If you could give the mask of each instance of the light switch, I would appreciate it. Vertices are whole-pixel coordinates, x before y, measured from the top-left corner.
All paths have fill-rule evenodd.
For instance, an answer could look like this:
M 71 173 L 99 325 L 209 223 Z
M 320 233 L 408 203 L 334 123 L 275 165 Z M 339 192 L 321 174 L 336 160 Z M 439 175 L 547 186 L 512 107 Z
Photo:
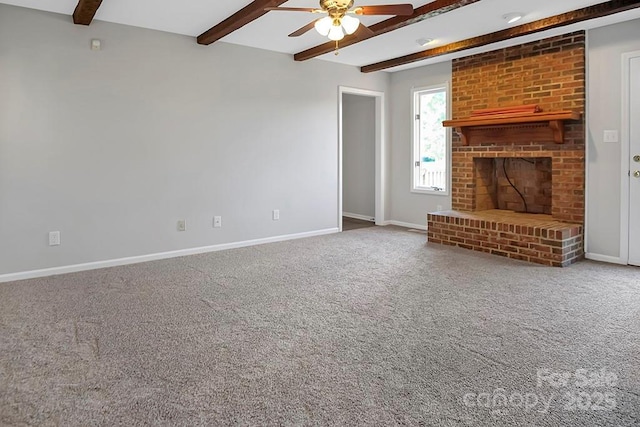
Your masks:
M 609 143 L 615 143 L 619 142 L 618 131 L 616 130 L 606 130 L 605 129 L 603 138 L 604 142 Z

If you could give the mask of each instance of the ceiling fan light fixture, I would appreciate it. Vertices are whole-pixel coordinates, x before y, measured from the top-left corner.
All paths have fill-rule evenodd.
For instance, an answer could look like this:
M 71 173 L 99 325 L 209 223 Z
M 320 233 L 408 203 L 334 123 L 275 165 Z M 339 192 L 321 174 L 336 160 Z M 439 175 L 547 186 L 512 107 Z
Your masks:
M 360 24 L 360 20 L 356 18 L 348 15 L 346 15 L 342 18 L 341 22 L 343 29 L 344 27 L 344 32 L 348 35 L 355 33 L 358 28 Z
M 333 41 L 338 41 L 343 39 L 344 37 L 344 33 L 341 25 L 332 25 L 331 29 L 330 29 L 328 34 L 328 38 Z
M 317 32 L 323 36 L 327 37 L 333 25 L 333 20 L 328 16 L 315 21 L 315 28 Z
M 515 12 L 514 12 L 503 15 L 503 19 L 505 19 L 509 25 L 510 24 L 515 23 L 523 18 L 523 13 Z

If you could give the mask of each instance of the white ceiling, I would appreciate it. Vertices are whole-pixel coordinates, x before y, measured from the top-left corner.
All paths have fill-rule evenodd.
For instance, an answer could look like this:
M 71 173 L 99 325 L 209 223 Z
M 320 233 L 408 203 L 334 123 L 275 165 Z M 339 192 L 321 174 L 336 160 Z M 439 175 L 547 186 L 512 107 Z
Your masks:
M 450 12 L 365 41 L 342 49 L 338 56 L 331 53 L 319 57 L 324 60 L 357 66 L 362 66 L 425 50 L 415 42 L 421 38 L 434 38 L 436 42 L 429 44 L 429 48 L 500 30 L 509 26 L 502 17 L 509 12 L 522 12 L 526 16 L 517 25 L 603 2 L 604 0 L 482 0 Z M 94 19 L 110 22 L 163 31 L 195 37 L 247 5 L 252 0 L 230 1 L 193 0 L 188 1 L 168 0 L 104 0 Z M 298 38 L 288 38 L 288 34 L 316 18 L 315 14 L 297 12 L 271 12 L 222 39 L 225 42 L 290 54 L 296 53 L 328 41 L 313 30 Z M 516 40 L 456 55 L 460 56 L 507 45 L 520 43 L 552 34 L 558 34 L 583 28 L 590 28 L 630 19 L 640 18 L 640 8 L 614 16 Z M 0 0 L 3 3 L 69 15 L 73 13 L 78 0 Z M 317 7 L 318 0 L 289 0 L 282 6 L 293 7 Z M 356 5 L 367 5 L 408 3 L 402 0 L 356 0 Z M 423 65 L 457 56 L 450 55 L 433 60 L 422 61 L 390 70 L 394 71 Z M 369 25 L 390 17 L 362 17 L 362 22 Z M 430 2 L 422 0 L 411 2 L 415 8 Z

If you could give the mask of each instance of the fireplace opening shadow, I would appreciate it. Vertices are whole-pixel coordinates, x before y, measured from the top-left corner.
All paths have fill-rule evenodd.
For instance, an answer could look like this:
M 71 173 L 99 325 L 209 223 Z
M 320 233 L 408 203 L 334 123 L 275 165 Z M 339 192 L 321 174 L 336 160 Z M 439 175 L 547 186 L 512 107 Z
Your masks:
M 492 210 L 497 209 L 523 213 L 551 215 L 552 209 L 552 157 L 494 157 L 492 158 L 474 158 L 475 195 L 476 205 L 476 211 Z

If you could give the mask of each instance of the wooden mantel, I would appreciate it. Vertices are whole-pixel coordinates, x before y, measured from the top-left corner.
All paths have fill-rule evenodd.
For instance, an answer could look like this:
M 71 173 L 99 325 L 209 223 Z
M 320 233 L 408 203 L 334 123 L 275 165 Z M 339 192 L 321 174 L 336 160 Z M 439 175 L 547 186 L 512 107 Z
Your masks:
M 501 114 L 473 117 L 462 119 L 448 120 L 443 122 L 443 127 L 451 127 L 455 128 L 461 136 L 463 145 L 468 145 L 471 138 L 471 131 L 487 129 L 494 131 L 501 128 L 516 128 L 520 127 L 525 128 L 529 127 L 533 124 L 541 125 L 552 131 L 553 141 L 558 144 L 564 143 L 564 121 L 571 120 L 579 120 L 581 116 L 580 112 L 568 111 L 557 111 L 555 112 L 523 113 Z

